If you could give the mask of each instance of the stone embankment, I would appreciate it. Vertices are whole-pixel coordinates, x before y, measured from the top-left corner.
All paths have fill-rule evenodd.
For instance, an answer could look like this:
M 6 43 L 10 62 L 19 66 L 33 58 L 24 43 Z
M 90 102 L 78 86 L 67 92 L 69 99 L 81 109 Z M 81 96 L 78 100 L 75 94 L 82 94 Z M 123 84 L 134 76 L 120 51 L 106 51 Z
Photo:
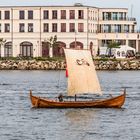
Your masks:
M 65 62 L 63 61 L 44 61 L 28 60 L 2 60 L 4 61 L 0 61 L 0 70 L 61 70 L 65 69 Z
M 63 61 L 44 61 L 28 60 L 4 60 L 0 61 L 0 70 L 61 70 L 65 69 L 66 65 L 67 64 Z M 106 61 L 100 60 L 95 60 L 94 62 L 97 70 L 140 70 L 140 60 L 110 60 Z
M 140 60 L 114 60 L 116 61 L 112 60 L 107 60 L 109 61 L 95 61 L 95 65 L 97 70 L 140 70 Z

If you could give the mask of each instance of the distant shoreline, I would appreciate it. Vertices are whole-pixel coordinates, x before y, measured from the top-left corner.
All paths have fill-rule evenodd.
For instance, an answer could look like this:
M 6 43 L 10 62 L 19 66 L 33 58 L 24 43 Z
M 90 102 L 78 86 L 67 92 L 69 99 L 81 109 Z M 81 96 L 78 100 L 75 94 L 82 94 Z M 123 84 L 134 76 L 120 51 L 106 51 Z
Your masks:
M 0 70 L 65 70 L 66 66 L 66 64 L 64 60 L 50 60 L 52 61 L 46 60 L 36 60 L 32 59 L 34 60 L 0 60 Z M 94 60 L 96 70 L 140 70 L 140 59 L 136 59 L 130 60 L 131 59 L 124 60 L 108 59 L 110 60 L 101 59 L 98 59 Z

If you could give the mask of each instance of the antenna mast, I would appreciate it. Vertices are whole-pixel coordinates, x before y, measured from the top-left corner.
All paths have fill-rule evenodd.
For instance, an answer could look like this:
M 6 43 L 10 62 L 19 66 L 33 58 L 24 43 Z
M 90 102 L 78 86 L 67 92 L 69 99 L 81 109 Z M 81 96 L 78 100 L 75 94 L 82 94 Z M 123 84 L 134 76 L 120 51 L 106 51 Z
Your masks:
M 133 15 L 133 4 L 131 4 L 131 19 Z

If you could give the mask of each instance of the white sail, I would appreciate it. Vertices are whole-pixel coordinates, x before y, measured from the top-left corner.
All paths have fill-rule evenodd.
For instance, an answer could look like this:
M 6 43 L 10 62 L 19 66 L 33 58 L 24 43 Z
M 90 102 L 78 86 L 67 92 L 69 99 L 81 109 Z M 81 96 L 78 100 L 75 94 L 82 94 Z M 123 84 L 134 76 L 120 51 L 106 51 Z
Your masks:
M 102 94 L 101 91 L 100 85 L 98 79 L 95 69 L 95 68 L 90 51 L 88 50 L 80 50 L 64 49 L 66 57 L 66 60 L 68 72 L 68 95 L 70 96 L 74 96 L 76 94 L 88 93 L 89 94 Z

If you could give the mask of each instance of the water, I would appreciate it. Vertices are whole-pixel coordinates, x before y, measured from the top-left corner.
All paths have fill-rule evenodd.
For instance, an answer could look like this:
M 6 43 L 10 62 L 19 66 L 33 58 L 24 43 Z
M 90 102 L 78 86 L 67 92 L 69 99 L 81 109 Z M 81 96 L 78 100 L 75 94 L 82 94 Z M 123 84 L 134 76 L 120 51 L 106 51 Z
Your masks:
M 115 95 L 119 94 L 121 88 L 127 87 L 127 95 L 125 104 L 122 109 L 81 109 L 32 109 L 31 104 L 29 98 L 29 90 L 32 89 L 34 94 L 42 96 L 47 96 L 53 98 L 57 96 L 57 93 L 66 93 L 66 80 L 64 71 L 0 71 L 0 140 L 113 140 L 123 140 L 121 139 L 130 140 L 139 140 L 140 138 L 139 128 L 140 128 L 140 71 L 99 71 L 98 73 L 101 84 L 105 94 L 110 93 L 115 93 Z

